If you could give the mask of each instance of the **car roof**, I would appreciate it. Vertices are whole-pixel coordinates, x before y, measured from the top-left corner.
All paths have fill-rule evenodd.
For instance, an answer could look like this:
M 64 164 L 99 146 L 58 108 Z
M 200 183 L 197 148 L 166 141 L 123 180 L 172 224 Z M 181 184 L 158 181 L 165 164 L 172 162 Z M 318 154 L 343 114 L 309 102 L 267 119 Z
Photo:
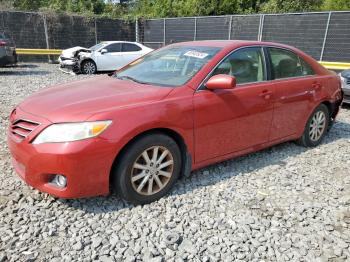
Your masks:
M 294 47 L 279 43 L 271 42 L 256 41 L 240 40 L 203 40 L 199 41 L 193 41 L 177 43 L 176 43 L 172 45 L 183 46 L 206 46 L 213 47 L 228 48 L 233 49 L 245 46 L 274 46 L 278 47 L 291 49 L 297 51 Z
M 120 43 L 126 43 L 139 44 L 137 42 L 125 41 L 101 41 L 101 43 L 105 44 Z

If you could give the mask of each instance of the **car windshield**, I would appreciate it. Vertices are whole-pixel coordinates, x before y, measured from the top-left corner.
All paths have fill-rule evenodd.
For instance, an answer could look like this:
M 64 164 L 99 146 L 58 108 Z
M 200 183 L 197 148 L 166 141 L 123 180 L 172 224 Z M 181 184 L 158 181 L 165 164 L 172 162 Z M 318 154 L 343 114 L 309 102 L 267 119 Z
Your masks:
M 89 48 L 91 51 L 95 51 L 101 48 L 105 45 L 104 43 L 101 43 L 97 44 Z
M 5 39 L 6 38 L 4 34 L 2 33 L 0 33 L 0 39 Z
M 182 46 L 178 47 L 171 47 L 159 50 L 151 53 L 131 63 L 123 69 L 118 72 L 113 76 L 122 79 L 128 79 L 140 83 L 164 86 L 179 86 L 184 84 L 188 81 L 210 60 L 220 51 L 220 48 L 214 47 L 192 46 Z

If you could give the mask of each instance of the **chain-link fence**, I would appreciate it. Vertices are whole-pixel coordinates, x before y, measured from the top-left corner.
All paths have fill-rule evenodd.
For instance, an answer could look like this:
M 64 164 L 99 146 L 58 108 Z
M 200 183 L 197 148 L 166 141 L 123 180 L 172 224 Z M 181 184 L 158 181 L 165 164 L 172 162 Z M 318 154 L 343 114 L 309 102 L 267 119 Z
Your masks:
M 16 12 L 0 11 L 0 31 L 3 31 L 15 41 L 18 48 L 38 48 L 63 49 L 78 45 L 87 47 L 99 42 L 109 40 L 119 40 L 138 41 L 154 48 L 158 48 L 164 45 L 176 42 L 197 40 L 218 39 L 229 39 L 258 40 L 279 42 L 295 46 L 311 55 L 316 59 L 326 61 L 350 62 L 350 12 L 321 12 L 307 13 L 240 15 L 201 17 L 191 17 L 142 20 L 137 23 L 115 19 L 97 18 L 88 18 L 80 16 L 72 16 L 26 12 Z
M 135 23 L 118 19 L 96 18 L 91 18 L 79 16 L 73 16 L 53 14 L 47 14 L 31 12 L 0 11 L 0 32 L 5 32 L 5 34 L 15 42 L 16 46 L 20 48 L 46 49 L 64 49 L 76 46 L 90 47 L 101 41 L 122 40 L 135 41 Z M 35 57 L 35 60 L 40 59 L 40 57 Z
M 230 39 L 253 40 L 278 42 L 288 44 L 296 47 L 306 52 L 318 60 L 344 62 L 350 62 L 350 12 L 315 12 L 312 13 L 270 14 L 246 15 L 214 16 L 208 17 L 190 17 L 176 18 L 154 19 L 139 21 L 137 30 L 139 34 L 136 38 L 150 47 L 157 48 L 167 44 L 184 41 L 219 39 Z

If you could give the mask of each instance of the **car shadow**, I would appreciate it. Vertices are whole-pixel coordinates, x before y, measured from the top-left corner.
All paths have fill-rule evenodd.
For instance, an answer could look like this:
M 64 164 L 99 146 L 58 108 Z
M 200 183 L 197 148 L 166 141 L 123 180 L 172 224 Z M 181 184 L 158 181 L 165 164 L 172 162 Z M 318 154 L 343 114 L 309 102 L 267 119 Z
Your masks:
M 350 104 L 343 103 L 341 107 L 344 109 L 350 110 Z
M 193 172 L 190 176 L 181 178 L 174 186 L 172 190 L 168 195 L 164 197 L 170 199 L 175 197 L 203 187 L 216 184 L 235 176 L 244 175 L 269 166 L 276 165 L 283 166 L 287 165 L 287 159 L 300 154 L 312 149 L 299 146 L 293 142 L 286 142 L 260 151 L 212 165 Z M 70 200 L 58 199 L 58 201 L 70 207 L 82 210 L 89 213 L 104 213 L 115 212 L 127 208 L 133 208 L 134 206 L 126 202 L 120 198 L 114 193 L 106 197 L 95 197 L 91 198 Z M 329 134 L 324 139 L 322 144 L 329 144 L 341 139 L 350 139 L 350 124 L 338 120 L 334 125 Z M 203 172 L 204 170 L 210 172 Z M 286 151 L 287 147 L 288 153 Z

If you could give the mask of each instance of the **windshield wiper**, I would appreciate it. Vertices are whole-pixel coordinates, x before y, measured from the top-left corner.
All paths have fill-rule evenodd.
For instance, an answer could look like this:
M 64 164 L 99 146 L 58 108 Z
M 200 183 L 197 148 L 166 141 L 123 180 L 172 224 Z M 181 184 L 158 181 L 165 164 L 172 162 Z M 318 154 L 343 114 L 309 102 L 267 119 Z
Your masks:
M 130 76 L 121 76 L 115 75 L 116 78 L 123 80 L 126 80 L 124 79 L 130 80 L 137 83 L 144 84 L 148 84 L 145 82 L 143 82 L 136 79 Z

